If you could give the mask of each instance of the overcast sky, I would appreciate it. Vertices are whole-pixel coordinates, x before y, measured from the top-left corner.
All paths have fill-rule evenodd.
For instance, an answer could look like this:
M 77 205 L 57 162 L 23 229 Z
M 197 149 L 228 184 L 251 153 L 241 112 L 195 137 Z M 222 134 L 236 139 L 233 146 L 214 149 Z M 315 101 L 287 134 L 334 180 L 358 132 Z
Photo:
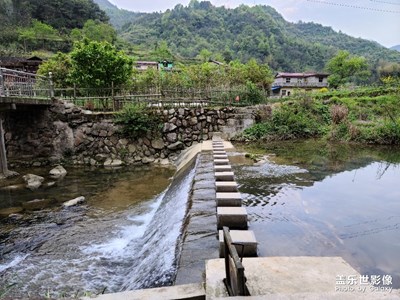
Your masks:
M 329 26 L 337 31 L 341 31 L 352 36 L 376 41 L 384 46 L 389 47 L 400 44 L 400 0 L 210 0 L 215 6 L 224 6 L 228 8 L 234 8 L 241 4 L 253 5 L 257 4 L 270 5 L 283 15 L 285 19 L 292 22 L 303 21 L 319 23 L 325 26 Z M 176 4 L 180 3 L 186 6 L 191 0 L 108 0 L 121 8 L 137 12 L 145 12 L 164 11 L 168 9 L 172 9 Z

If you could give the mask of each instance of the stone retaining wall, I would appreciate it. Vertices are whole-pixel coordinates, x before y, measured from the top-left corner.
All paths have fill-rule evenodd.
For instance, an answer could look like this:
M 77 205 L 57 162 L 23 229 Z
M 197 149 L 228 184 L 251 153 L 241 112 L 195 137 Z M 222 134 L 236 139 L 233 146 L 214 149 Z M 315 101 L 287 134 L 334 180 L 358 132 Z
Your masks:
M 119 133 L 120 127 L 114 123 L 112 114 L 93 114 L 89 111 L 82 110 L 70 103 L 59 103 L 47 108 L 32 108 L 7 112 L 5 125 L 7 153 L 11 165 L 16 163 L 39 166 L 66 160 L 73 164 L 96 165 L 144 164 L 152 162 L 166 164 L 176 159 L 181 150 L 194 144 L 212 138 L 213 133 L 224 129 L 235 124 L 237 109 L 229 108 L 214 109 L 200 108 L 177 108 L 165 110 L 157 109 L 164 126 L 158 136 L 148 136 L 134 140 L 125 138 Z

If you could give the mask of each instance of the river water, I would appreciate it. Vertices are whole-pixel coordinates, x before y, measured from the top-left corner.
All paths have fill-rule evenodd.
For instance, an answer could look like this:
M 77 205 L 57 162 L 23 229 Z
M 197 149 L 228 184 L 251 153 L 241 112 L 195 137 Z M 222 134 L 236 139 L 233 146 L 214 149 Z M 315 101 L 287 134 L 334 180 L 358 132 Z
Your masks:
M 176 272 L 176 261 L 182 224 L 194 174 L 193 164 L 173 177 L 175 170 L 151 167 L 112 169 L 69 168 L 66 177 L 53 183 L 47 175 L 50 169 L 18 170 L 21 174 L 32 173 L 45 176 L 44 186 L 34 192 L 24 189 L 20 181 L 10 180 L 0 184 L 0 213 L 5 210 L 19 211 L 25 202 L 35 199 L 47 199 L 47 207 L 37 211 L 25 210 L 12 217 L 0 217 L 0 295 L 14 299 L 32 297 L 54 297 L 115 292 L 126 290 L 167 285 L 173 282 Z M 237 181 L 249 213 L 250 229 L 254 231 L 259 244 L 259 256 L 341 256 L 363 275 L 390 275 L 393 279 L 393 288 L 400 288 L 400 148 L 366 147 L 327 144 L 323 142 L 308 141 L 304 142 L 284 142 L 252 147 L 251 152 L 258 152 L 267 158 L 256 165 L 239 153 L 231 157 Z M 60 208 L 63 202 L 79 196 L 86 196 L 86 203 L 67 209 Z M 249 150 L 238 147 L 239 152 Z
M 76 296 L 113 292 L 172 284 L 176 271 L 176 252 L 191 185 L 194 175 L 193 164 L 172 178 L 175 171 L 167 168 L 156 168 L 94 169 L 70 168 L 66 177 L 50 187 L 43 187 L 34 192 L 19 188 L 19 182 L 2 183 L 0 201 L 2 208 L 22 206 L 24 202 L 34 199 L 50 199 L 48 207 L 39 211 L 25 211 L 12 218 L 2 218 L 0 230 L 0 294 L 11 298 Z M 85 204 L 67 209 L 61 207 L 62 202 L 83 195 L 87 200 Z M 43 176 L 50 170 L 44 169 L 18 170 L 22 173 L 31 172 Z M 46 179 L 45 186 L 50 179 Z M 12 188 L 5 188 L 12 184 Z
M 313 141 L 304 142 L 284 142 L 253 146 L 250 150 L 267 156 L 265 161 L 253 164 L 247 160 L 242 160 L 234 166 L 235 175 L 246 206 L 249 213 L 250 229 L 254 231 L 259 244 L 259 256 L 341 256 L 363 275 L 390 275 L 393 280 L 392 288 L 400 288 L 400 148 L 339 145 Z M 349 276 L 353 274 L 333 274 Z

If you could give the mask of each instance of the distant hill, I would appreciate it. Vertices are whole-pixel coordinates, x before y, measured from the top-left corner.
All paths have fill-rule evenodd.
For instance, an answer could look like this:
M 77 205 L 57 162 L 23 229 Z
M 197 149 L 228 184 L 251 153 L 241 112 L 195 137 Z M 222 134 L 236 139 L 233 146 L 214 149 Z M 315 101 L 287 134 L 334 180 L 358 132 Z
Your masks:
M 93 2 L 97 4 L 109 17 L 110 18 L 110 22 L 115 28 L 119 30 L 120 29 L 127 23 L 131 22 L 137 18 L 139 16 L 144 14 L 142 13 L 138 13 L 122 9 L 119 9 L 118 7 L 106 0 L 93 0 Z
M 390 48 L 390 49 L 398 51 L 400 51 L 400 45 L 397 45 Z
M 163 13 L 130 13 L 122 10 L 118 16 L 119 32 L 122 37 L 133 44 L 136 48 L 144 51 L 156 49 L 161 41 L 166 41 L 168 46 L 173 53 L 181 57 L 193 58 L 197 56 L 202 49 L 207 49 L 212 52 L 215 58 L 228 60 L 235 59 L 246 61 L 253 57 L 259 61 L 268 63 L 274 70 L 295 71 L 321 71 L 329 59 L 340 49 L 347 50 L 353 54 L 365 56 L 373 64 L 380 60 L 395 62 L 400 62 L 400 53 L 390 50 L 375 42 L 353 37 L 340 32 L 335 32 L 332 28 L 313 23 L 289 23 L 273 7 L 260 5 L 251 7 L 242 5 L 234 9 L 213 6 L 209 1 L 191 1 L 187 7 L 179 4 Z M 111 23 L 116 24 L 115 11 L 111 14 L 106 10 L 110 18 Z

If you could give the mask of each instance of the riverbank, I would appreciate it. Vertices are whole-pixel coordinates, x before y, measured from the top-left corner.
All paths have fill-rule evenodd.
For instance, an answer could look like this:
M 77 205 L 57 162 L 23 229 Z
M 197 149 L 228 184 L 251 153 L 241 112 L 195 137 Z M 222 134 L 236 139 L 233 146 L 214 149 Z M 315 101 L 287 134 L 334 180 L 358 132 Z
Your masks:
M 332 141 L 339 141 L 370 144 L 400 145 L 400 88 L 365 88 L 360 90 L 350 91 L 340 91 L 328 93 L 312 94 L 299 94 L 295 97 L 285 98 L 280 102 L 274 103 L 265 109 L 258 111 L 258 123 L 246 130 L 235 139 L 241 141 L 250 141 L 263 140 L 267 141 L 280 140 L 289 140 L 305 138 L 322 138 Z

